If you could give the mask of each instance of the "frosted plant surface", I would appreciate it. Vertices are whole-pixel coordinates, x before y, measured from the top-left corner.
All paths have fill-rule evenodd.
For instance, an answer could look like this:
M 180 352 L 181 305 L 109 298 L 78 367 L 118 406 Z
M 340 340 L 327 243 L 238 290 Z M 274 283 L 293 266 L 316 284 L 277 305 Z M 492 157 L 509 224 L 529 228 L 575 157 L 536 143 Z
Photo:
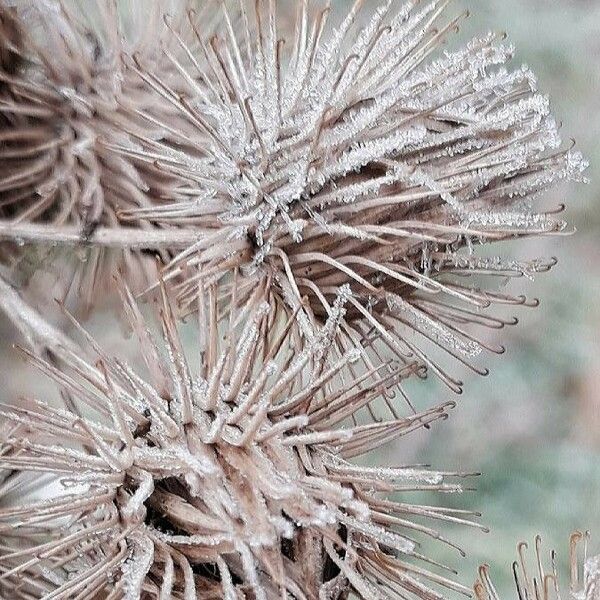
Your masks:
M 49 496 L 32 502 L 18 485 L 0 506 L 2 589 L 12 598 L 173 598 L 269 598 L 282 597 L 340 599 L 352 589 L 364 599 L 438 597 L 443 588 L 467 592 L 420 552 L 415 537 L 428 536 L 461 550 L 438 533 L 434 525 L 441 520 L 479 528 L 468 511 L 410 503 L 410 491 L 460 492 L 462 474 L 405 466 L 360 467 L 353 459 L 445 416 L 451 404 L 434 407 L 417 415 L 364 425 L 352 423 L 352 416 L 381 390 L 358 379 L 333 387 L 329 384 L 344 367 L 358 359 L 355 350 L 338 359 L 328 350 L 344 315 L 347 290 L 334 301 L 333 315 L 308 346 L 286 336 L 291 320 L 275 334 L 264 288 L 238 309 L 220 315 L 216 285 L 203 292 L 198 319 L 200 364 L 195 367 L 183 349 L 171 305 L 164 289 L 159 314 L 162 342 L 157 344 L 129 291 L 123 287 L 123 299 L 129 323 L 139 338 L 140 356 L 147 367 L 143 374 L 118 358 L 108 356 L 73 318 L 89 353 L 57 348 L 52 362 L 25 351 L 32 364 L 57 383 L 70 400 L 69 408 L 58 408 L 41 400 L 0 409 L 0 415 L 9 423 L 0 467 L 42 476 L 49 473 L 61 485 Z M 238 293 L 235 281 L 228 289 L 231 296 Z
M 377 363 L 380 351 L 407 366 L 416 361 L 457 393 L 463 386 L 428 349 L 433 345 L 479 372 L 486 372 L 476 361 L 484 351 L 501 352 L 503 348 L 486 346 L 477 327 L 500 328 L 515 321 L 492 316 L 483 310 L 493 305 L 536 305 L 536 301 L 500 290 L 497 282 L 513 277 L 532 277 L 553 267 L 555 259 L 517 260 L 509 256 L 480 256 L 478 246 L 528 236 L 564 233 L 566 224 L 553 213 L 538 208 L 540 194 L 564 180 L 581 180 L 586 164 L 578 152 L 562 147 L 548 98 L 538 92 L 535 76 L 526 66 L 510 66 L 514 49 L 494 33 L 482 35 L 453 50 L 449 37 L 464 16 L 444 17 L 444 2 L 389 2 L 368 14 L 359 1 L 340 20 L 313 3 L 300 2 L 292 36 L 287 21 L 277 15 L 276 2 L 207 4 L 204 15 L 191 10 L 187 16 L 198 37 L 190 46 L 175 32 L 185 57 L 171 60 L 182 78 L 177 89 L 136 59 L 134 68 L 160 98 L 168 100 L 179 115 L 177 125 L 161 124 L 177 144 L 142 141 L 134 148 L 116 144 L 114 150 L 152 164 L 180 180 L 178 189 L 189 196 L 158 207 L 125 209 L 121 217 L 198 228 L 200 238 L 166 266 L 166 279 L 175 283 L 182 308 L 192 310 L 197 279 L 216 281 L 236 267 L 245 278 L 240 288 L 240 300 L 266 280 L 291 309 L 304 301 L 310 308 L 307 322 L 299 323 L 304 334 L 327 319 L 339 286 L 349 283 L 353 293 L 336 344 L 365 347 L 361 360 L 364 370 Z M 202 32 L 205 17 L 220 15 L 210 36 Z

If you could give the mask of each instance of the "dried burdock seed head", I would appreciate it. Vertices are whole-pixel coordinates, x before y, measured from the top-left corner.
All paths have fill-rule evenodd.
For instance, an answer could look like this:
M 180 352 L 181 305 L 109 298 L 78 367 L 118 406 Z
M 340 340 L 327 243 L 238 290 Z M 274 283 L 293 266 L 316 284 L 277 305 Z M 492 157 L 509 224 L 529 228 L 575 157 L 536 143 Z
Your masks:
M 330 385 L 346 364 L 357 359 L 355 351 L 334 359 L 329 349 L 344 312 L 343 298 L 336 299 L 330 318 L 308 346 L 288 334 L 290 323 L 273 324 L 267 290 L 258 288 L 250 299 L 224 314 L 218 287 L 213 285 L 200 292 L 199 337 L 192 354 L 186 353 L 164 288 L 159 313 L 163 340 L 158 345 L 127 288 L 123 291 L 126 313 L 139 339 L 140 354 L 148 370 L 144 376 L 123 361 L 106 355 L 73 319 L 94 358 L 67 349 L 57 351 L 59 366 L 27 353 L 32 363 L 57 382 L 76 404 L 68 411 L 37 401 L 32 408 L 4 407 L 1 417 L 38 433 L 35 439 L 9 439 L 15 451 L 0 458 L 0 467 L 55 475 L 65 489 L 39 502 L 18 501 L 0 509 L 0 534 L 6 534 L 0 558 L 0 581 L 11 598 L 150 598 L 213 599 L 294 597 L 300 599 L 342 599 L 351 592 L 361 598 L 441 598 L 443 587 L 466 593 L 441 566 L 421 555 L 413 536 L 430 536 L 450 544 L 435 530 L 435 522 L 445 521 L 474 526 L 468 511 L 410 504 L 411 490 L 451 492 L 463 490 L 456 478 L 464 475 L 407 467 L 364 467 L 350 460 L 446 415 L 449 404 L 393 421 L 366 424 L 352 423 L 353 416 L 376 392 L 372 384 L 347 379 L 344 386 Z
M 534 560 L 528 561 L 527 556 L 528 544 L 522 541 L 517 545 L 518 560 L 513 563 L 512 568 L 515 581 L 518 600 L 561 600 L 561 587 L 558 575 L 555 551 L 551 552 L 551 564 L 546 568 L 541 549 L 542 541 L 539 535 L 535 537 L 534 554 Z M 572 600 L 598 600 L 600 596 L 600 556 L 588 557 L 588 544 L 589 534 L 576 531 L 571 535 L 569 546 L 570 568 L 570 582 L 567 596 Z M 479 577 L 474 586 L 474 590 L 477 600 L 499 600 L 499 596 L 490 578 L 489 567 L 484 565 L 479 568 Z
M 156 2 L 118 4 L 108 0 L 83 5 L 65 0 L 23 0 L 14 3 L 1 0 L 0 5 L 0 195 L 1 237 L 14 243 L 6 251 L 35 263 L 34 267 L 66 259 L 63 251 L 57 259 L 57 246 L 67 238 L 83 247 L 77 255 L 68 252 L 68 261 L 74 266 L 72 280 L 61 282 L 81 291 L 87 304 L 92 303 L 95 284 L 118 266 L 143 284 L 155 277 L 155 261 L 146 259 L 130 244 L 121 243 L 131 230 L 150 231 L 144 249 L 166 252 L 160 238 L 152 238 L 152 224 L 118 220 L 118 210 L 146 209 L 164 197 L 173 200 L 169 178 L 132 156 L 117 152 L 112 146 L 134 147 L 136 136 L 158 140 L 168 135 L 149 121 L 156 115 L 168 120 L 173 110 L 127 66 L 131 56 L 142 57 L 150 70 L 159 70 L 168 81 L 171 67 L 165 56 L 173 40 L 166 39 L 169 32 L 162 19 L 165 4 Z M 105 227 L 114 229 L 110 244 L 94 244 L 94 232 Z M 30 242 L 41 242 L 37 256 L 31 257 Z
M 318 10 L 308 2 L 299 2 L 294 36 L 282 38 L 274 0 L 261 2 L 213 3 L 221 16 L 214 35 L 204 36 L 198 15 L 189 10 L 190 25 L 197 33 L 198 52 L 189 47 L 178 66 L 186 93 L 175 93 L 168 82 L 138 66 L 139 75 L 173 103 L 181 118 L 173 134 L 180 142 L 168 150 L 153 143 L 145 147 L 146 159 L 164 172 L 180 177 L 181 190 L 189 191 L 189 198 L 159 207 L 123 209 L 120 217 L 196 228 L 201 234 L 197 242 L 176 257 L 165 270 L 165 279 L 184 277 L 176 287 L 182 307 L 194 307 L 196 282 L 217 280 L 237 266 L 247 281 L 242 298 L 268 277 L 280 296 L 294 308 L 306 297 L 313 325 L 326 320 L 339 287 L 347 282 L 352 287 L 341 344 L 368 344 L 373 361 L 377 350 L 390 351 L 404 364 L 416 357 L 458 392 L 462 387 L 424 349 L 433 343 L 477 371 L 472 359 L 485 349 L 501 352 L 478 340 L 470 325 L 499 328 L 510 322 L 487 316 L 480 311 L 492 304 L 528 305 L 537 303 L 493 289 L 496 281 L 548 271 L 556 260 L 517 260 L 477 255 L 474 246 L 516 238 L 563 232 L 566 224 L 534 205 L 539 193 L 564 180 L 579 180 L 586 163 L 577 152 L 561 149 L 556 123 L 549 112 L 548 99 L 537 92 L 535 79 L 529 68 L 506 69 L 513 52 L 495 33 L 471 40 L 463 49 L 441 53 L 439 49 L 464 15 L 445 23 L 442 16 L 445 2 L 384 2 L 372 14 L 363 14 L 358 0 L 339 24 L 332 26 L 329 8 Z M 236 18 L 243 26 L 230 26 Z

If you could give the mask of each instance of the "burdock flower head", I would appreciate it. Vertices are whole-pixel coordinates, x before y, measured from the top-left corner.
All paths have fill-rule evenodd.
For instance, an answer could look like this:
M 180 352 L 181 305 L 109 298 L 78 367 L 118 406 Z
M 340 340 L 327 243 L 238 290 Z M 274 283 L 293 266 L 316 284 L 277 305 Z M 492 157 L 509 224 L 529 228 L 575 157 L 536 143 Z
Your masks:
M 390 0 L 366 16 L 359 0 L 336 26 L 329 7 L 319 10 L 306 1 L 300 2 L 293 36 L 280 33 L 275 1 L 214 4 L 221 17 L 213 34 L 205 37 L 194 10 L 187 11 L 191 26 L 198 36 L 193 47 L 181 41 L 184 59 L 176 63 L 182 79 L 179 92 L 137 59 L 135 69 L 159 97 L 168 99 L 180 116 L 176 128 L 163 123 L 178 143 L 167 148 L 152 144 L 129 153 L 180 179 L 181 190 L 195 189 L 193 196 L 157 207 L 123 209 L 121 217 L 194 227 L 199 233 L 198 241 L 172 260 L 164 272 L 167 281 L 175 277 L 181 305 L 193 308 L 197 280 L 215 281 L 237 267 L 244 276 L 240 300 L 268 278 L 283 304 L 309 306 L 308 327 L 325 321 L 340 285 L 348 283 L 353 291 L 339 344 L 368 345 L 366 364 L 380 351 L 393 353 L 404 365 L 416 356 L 456 392 L 462 388 L 424 349 L 431 343 L 476 369 L 472 360 L 486 347 L 469 326 L 501 327 L 508 322 L 480 312 L 492 304 L 536 304 L 485 285 L 486 280 L 533 275 L 550 269 L 555 259 L 520 260 L 477 255 L 475 246 L 508 239 L 563 232 L 565 223 L 534 205 L 539 194 L 562 180 L 579 179 L 586 164 L 578 153 L 562 148 L 547 98 L 536 91 L 536 79 L 528 68 L 507 69 L 514 50 L 493 33 L 471 40 L 463 49 L 439 51 L 464 15 L 448 22 L 441 21 L 445 2 L 399 4 Z
M 261 289 L 250 300 L 222 315 L 217 299 L 221 290 L 212 285 L 202 297 L 198 323 L 201 334 L 194 357 L 187 357 L 164 289 L 160 311 L 164 348 L 156 343 L 128 290 L 123 292 L 127 315 L 138 337 L 146 375 L 119 359 L 110 357 L 77 325 L 95 356 L 91 361 L 65 348 L 58 366 L 28 353 L 33 363 L 58 383 L 72 401 L 70 410 L 59 409 L 46 402 L 3 408 L 2 417 L 35 433 L 34 437 L 6 439 L 13 451 L 0 458 L 0 467 L 55 475 L 63 489 L 38 502 L 27 502 L 17 494 L 0 508 L 0 533 L 18 531 L 20 536 L 2 548 L 0 581 L 11 598 L 91 598 L 103 592 L 107 598 L 276 598 L 345 598 L 351 588 L 364 599 L 403 598 L 407 594 L 438 599 L 437 586 L 467 591 L 424 563 L 413 536 L 425 535 L 450 543 L 422 518 L 473 525 L 465 511 L 410 504 L 410 490 L 460 491 L 459 473 L 444 473 L 420 468 L 360 466 L 350 460 L 446 415 L 448 404 L 409 417 L 363 425 L 352 422 L 353 416 L 380 392 L 362 378 L 331 388 L 330 384 L 344 366 L 356 360 L 355 351 L 333 361 L 329 349 L 343 315 L 346 289 L 335 300 L 331 316 L 309 346 L 287 337 L 290 323 L 282 324 L 281 335 L 269 334 L 272 316 Z M 385 383 L 389 386 L 406 374 L 399 371 Z M 239 293 L 234 283 L 227 293 Z
M 520 542 L 517 546 L 518 560 L 513 562 L 512 569 L 518 600 L 534 599 L 539 600 L 548 600 L 552 598 L 561 599 L 561 582 L 558 574 L 556 553 L 552 551 L 550 564 L 542 557 L 542 540 L 539 535 L 535 537 L 534 550 L 534 559 L 527 560 L 528 543 Z M 568 597 L 572 600 L 596 600 L 600 595 L 600 556 L 588 556 L 589 532 L 576 531 L 570 536 L 569 547 L 569 582 Z M 499 600 L 499 596 L 490 577 L 489 565 L 482 565 L 479 570 L 479 576 L 473 587 L 477 600 Z

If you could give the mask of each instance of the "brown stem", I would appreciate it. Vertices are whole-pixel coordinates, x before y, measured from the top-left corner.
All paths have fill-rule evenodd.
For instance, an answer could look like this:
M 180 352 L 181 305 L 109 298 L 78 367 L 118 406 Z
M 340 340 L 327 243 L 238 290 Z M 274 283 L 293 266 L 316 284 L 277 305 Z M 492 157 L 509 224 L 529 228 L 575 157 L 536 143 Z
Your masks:
M 185 249 L 200 239 L 207 233 L 201 230 L 179 229 L 138 229 L 118 227 L 99 227 L 88 237 L 82 235 L 81 230 L 74 226 L 60 226 L 48 224 L 16 223 L 0 219 L 0 240 L 10 241 L 21 244 L 69 245 L 73 246 L 93 244 L 99 246 L 114 248 L 142 250 L 177 249 Z

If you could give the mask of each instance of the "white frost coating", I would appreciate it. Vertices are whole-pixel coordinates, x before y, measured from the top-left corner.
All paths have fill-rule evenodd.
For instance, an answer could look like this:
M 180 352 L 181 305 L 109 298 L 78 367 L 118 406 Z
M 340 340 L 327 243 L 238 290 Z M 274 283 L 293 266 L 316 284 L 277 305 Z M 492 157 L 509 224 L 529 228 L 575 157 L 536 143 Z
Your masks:
M 583 586 L 581 590 L 577 591 L 572 594 L 574 600 L 600 600 L 600 555 L 586 559 L 584 566 L 584 573 Z
M 387 295 L 386 302 L 391 313 L 399 316 L 406 321 L 418 331 L 421 330 L 430 335 L 443 346 L 467 356 L 474 357 L 478 355 L 482 352 L 482 347 L 477 343 L 470 340 L 465 340 L 456 335 L 450 330 L 398 296 L 396 295 Z

